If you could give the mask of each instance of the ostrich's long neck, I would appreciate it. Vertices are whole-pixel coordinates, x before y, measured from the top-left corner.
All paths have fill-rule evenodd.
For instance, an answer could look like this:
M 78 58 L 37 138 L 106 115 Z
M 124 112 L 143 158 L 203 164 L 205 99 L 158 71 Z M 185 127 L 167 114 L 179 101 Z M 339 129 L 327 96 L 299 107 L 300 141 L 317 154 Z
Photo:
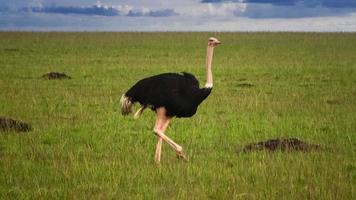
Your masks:
M 208 88 L 212 88 L 213 86 L 213 78 L 212 71 L 211 66 L 212 68 L 212 63 L 214 47 L 210 46 L 207 47 L 206 65 L 206 74 L 207 72 L 206 78 L 206 82 L 205 87 Z

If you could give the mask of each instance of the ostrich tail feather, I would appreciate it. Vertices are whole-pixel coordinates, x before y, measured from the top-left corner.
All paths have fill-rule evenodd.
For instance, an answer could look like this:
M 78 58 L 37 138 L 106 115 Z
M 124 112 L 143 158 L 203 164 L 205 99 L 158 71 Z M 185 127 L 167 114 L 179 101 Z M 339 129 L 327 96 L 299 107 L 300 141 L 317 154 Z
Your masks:
M 123 94 L 120 100 L 121 106 L 121 111 L 122 115 L 127 115 L 132 112 L 132 107 L 133 103 L 130 99 L 129 97 L 128 97 L 124 94 Z

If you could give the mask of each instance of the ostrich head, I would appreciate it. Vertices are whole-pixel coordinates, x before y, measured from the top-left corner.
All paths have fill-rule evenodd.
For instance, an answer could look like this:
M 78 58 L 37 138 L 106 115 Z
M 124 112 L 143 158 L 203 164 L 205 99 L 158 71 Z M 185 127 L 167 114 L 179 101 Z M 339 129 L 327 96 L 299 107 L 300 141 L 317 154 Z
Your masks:
M 212 37 L 211 36 L 208 40 L 208 46 L 214 47 L 222 43 L 216 38 Z

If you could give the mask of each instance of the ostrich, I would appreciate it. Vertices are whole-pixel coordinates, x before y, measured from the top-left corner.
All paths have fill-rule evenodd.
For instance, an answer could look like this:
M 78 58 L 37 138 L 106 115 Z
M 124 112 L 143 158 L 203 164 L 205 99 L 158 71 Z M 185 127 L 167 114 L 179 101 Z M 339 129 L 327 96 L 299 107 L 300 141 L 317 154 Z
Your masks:
M 174 73 L 165 73 L 145 78 L 139 81 L 126 92 L 121 98 L 121 110 L 123 115 L 127 115 L 132 112 L 132 105 L 137 102 L 139 102 L 141 106 L 134 115 L 134 118 L 138 118 L 148 106 L 149 107 L 156 112 L 156 120 L 153 132 L 159 137 L 156 145 L 155 158 L 155 162 L 159 165 L 161 157 L 161 151 L 162 141 L 166 142 L 176 151 L 177 157 L 186 160 L 188 159 L 183 152 L 183 148 L 164 134 L 169 124 L 173 117 L 190 117 L 195 114 L 200 103 L 208 97 L 211 92 L 213 85 L 213 80 L 211 68 L 214 48 L 222 42 L 211 36 L 208 41 L 206 60 L 206 82 L 204 88 L 199 88 L 199 82 L 192 74 L 184 72 L 182 74 Z

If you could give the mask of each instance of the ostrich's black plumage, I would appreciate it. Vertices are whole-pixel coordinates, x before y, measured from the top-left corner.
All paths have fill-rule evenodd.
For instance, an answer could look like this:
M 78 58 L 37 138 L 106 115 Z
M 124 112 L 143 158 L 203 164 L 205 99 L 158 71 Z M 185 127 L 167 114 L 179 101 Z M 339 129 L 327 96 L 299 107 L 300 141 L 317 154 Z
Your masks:
M 192 74 L 184 72 L 182 74 L 172 73 L 165 73 L 146 78 L 139 81 L 124 94 L 132 103 L 139 102 L 144 107 L 150 107 L 153 111 L 160 107 L 165 107 L 167 116 L 172 117 L 174 116 L 179 117 L 190 117 L 195 114 L 198 106 L 204 99 L 208 97 L 211 92 L 212 88 L 199 88 L 199 82 Z

